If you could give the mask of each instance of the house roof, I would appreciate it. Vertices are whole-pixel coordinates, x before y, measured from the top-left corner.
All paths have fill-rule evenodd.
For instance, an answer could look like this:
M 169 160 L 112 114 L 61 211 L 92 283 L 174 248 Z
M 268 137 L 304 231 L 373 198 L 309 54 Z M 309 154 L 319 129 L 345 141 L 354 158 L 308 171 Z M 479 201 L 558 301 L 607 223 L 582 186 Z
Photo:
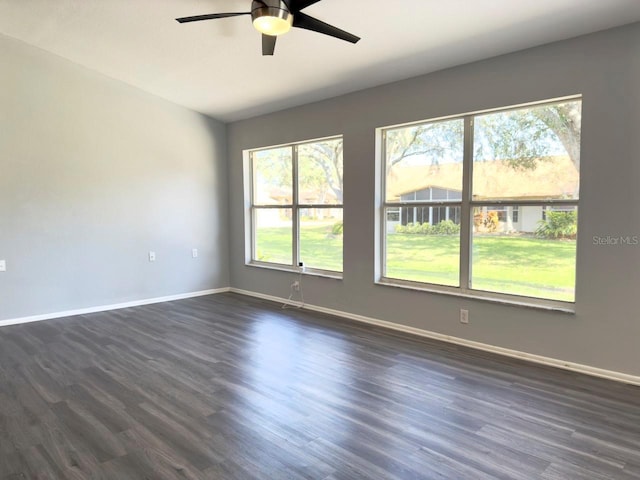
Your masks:
M 329 189 L 313 188 L 301 189 L 298 193 L 299 202 L 302 204 L 334 204 L 339 203 L 334 192 Z M 258 199 L 258 203 L 269 204 L 275 203 L 280 204 L 288 204 L 292 203 L 292 198 L 293 194 L 291 189 L 285 189 L 278 187 L 272 187 L 265 191 L 263 196 Z
M 502 160 L 479 162 L 474 162 L 473 196 L 475 200 L 492 199 L 533 200 L 548 199 L 574 198 L 579 186 L 579 173 L 568 156 L 555 156 L 540 159 L 535 169 L 529 170 L 515 168 L 509 161 Z M 462 191 L 462 163 L 448 163 L 437 165 L 395 165 L 387 175 L 387 201 L 400 201 L 401 195 L 432 188 L 439 188 L 455 191 Z

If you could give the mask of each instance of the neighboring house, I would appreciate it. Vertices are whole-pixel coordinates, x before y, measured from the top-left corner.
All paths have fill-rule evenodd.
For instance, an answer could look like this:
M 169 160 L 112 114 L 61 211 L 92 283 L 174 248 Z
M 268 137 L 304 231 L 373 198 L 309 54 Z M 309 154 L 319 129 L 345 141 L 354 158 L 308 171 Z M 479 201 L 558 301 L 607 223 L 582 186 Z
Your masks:
M 498 231 L 507 232 L 515 231 L 533 232 L 546 215 L 542 206 L 511 206 L 502 202 L 517 201 L 533 201 L 575 198 L 579 187 L 579 175 L 571 160 L 565 156 L 542 158 L 534 169 L 517 169 L 508 161 L 497 161 L 475 162 L 473 168 L 473 201 L 484 201 L 499 200 L 498 204 L 480 207 L 484 214 L 495 210 L 500 221 Z M 397 208 L 387 210 L 387 232 L 394 232 L 397 224 L 426 223 L 434 225 L 447 219 L 460 224 L 460 206 L 411 206 L 412 202 L 444 201 L 461 202 L 462 180 L 462 165 L 457 163 L 434 165 L 396 165 L 391 168 L 387 184 L 387 201 L 391 203 L 403 203 Z
M 299 190 L 298 195 L 300 204 L 307 205 L 316 205 L 339 204 L 340 202 L 334 192 L 330 190 L 318 188 L 307 188 Z M 256 203 L 264 205 L 292 205 L 293 192 L 289 189 L 285 189 L 277 186 L 272 186 L 267 188 L 258 189 L 259 192 L 264 192 L 260 197 L 256 199 Z M 290 224 L 292 216 L 291 210 L 287 209 L 283 211 L 279 209 L 272 209 L 261 212 L 261 217 L 259 223 L 262 227 L 282 226 L 284 224 Z M 342 209 L 306 207 L 300 209 L 301 217 L 321 221 L 333 220 L 339 217 L 341 218 Z

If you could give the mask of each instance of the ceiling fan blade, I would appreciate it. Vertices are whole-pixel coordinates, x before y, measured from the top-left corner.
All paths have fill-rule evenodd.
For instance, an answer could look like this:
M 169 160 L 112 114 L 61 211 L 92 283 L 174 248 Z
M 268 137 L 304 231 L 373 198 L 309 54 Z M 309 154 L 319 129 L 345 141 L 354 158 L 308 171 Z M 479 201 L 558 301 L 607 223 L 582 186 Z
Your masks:
M 276 44 L 277 36 L 272 36 L 264 34 L 262 36 L 262 56 L 272 56 L 274 53 Z
M 225 18 L 244 15 L 250 15 L 252 12 L 235 12 L 231 13 L 227 13 L 211 14 L 194 16 L 178 18 L 176 20 L 180 23 L 184 23 L 198 21 L 214 19 Z
M 293 27 L 301 28 L 317 32 L 356 44 L 361 39 L 359 37 L 333 26 L 305 14 L 301 12 L 297 12 L 294 16 L 293 23 Z
M 299 12 L 301 10 L 321 1 L 322 0 L 288 0 L 288 2 L 292 5 L 289 5 L 291 11 L 295 12 Z M 285 0 L 286 4 L 287 0 Z

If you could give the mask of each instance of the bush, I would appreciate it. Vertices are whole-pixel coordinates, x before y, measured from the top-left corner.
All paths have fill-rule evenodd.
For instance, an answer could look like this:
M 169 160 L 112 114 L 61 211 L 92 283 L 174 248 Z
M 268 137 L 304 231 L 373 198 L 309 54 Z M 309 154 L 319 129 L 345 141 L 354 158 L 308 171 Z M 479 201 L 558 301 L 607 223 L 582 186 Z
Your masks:
M 415 234 L 420 234 L 421 232 L 421 224 L 419 223 L 411 223 L 407 225 L 408 229 L 408 232 L 406 233 Z
M 445 220 L 435 225 L 431 225 L 427 222 L 422 224 L 418 223 L 409 223 L 406 225 L 396 225 L 395 230 L 396 233 L 405 234 L 437 235 L 450 235 L 460 233 L 460 226 L 449 220 Z
M 419 223 L 409 223 L 406 225 L 396 225 L 396 233 L 409 234 L 414 234 L 419 233 L 420 225 Z
M 494 232 L 498 230 L 499 222 L 499 216 L 497 212 L 495 211 L 489 211 L 488 214 L 485 224 L 489 232 Z
M 499 225 L 499 214 L 495 211 L 484 212 L 478 209 L 474 214 L 473 219 L 474 224 L 476 231 L 483 232 L 497 232 Z
M 460 225 L 455 224 L 452 220 L 445 220 L 433 226 L 433 234 L 440 235 L 449 235 L 458 234 L 460 231 Z
M 434 226 L 431 225 L 427 222 L 426 222 L 422 224 L 420 228 L 420 233 L 426 235 L 430 235 L 434 233 Z
M 333 234 L 331 235 L 342 235 L 343 233 L 343 223 L 341 220 L 340 222 L 336 222 L 332 227 L 331 233 Z
M 577 212 L 573 211 L 566 212 L 558 211 L 548 211 L 546 214 L 546 219 L 538 222 L 538 227 L 535 232 L 536 236 L 549 239 L 560 239 L 562 238 L 575 239 L 577 232 Z

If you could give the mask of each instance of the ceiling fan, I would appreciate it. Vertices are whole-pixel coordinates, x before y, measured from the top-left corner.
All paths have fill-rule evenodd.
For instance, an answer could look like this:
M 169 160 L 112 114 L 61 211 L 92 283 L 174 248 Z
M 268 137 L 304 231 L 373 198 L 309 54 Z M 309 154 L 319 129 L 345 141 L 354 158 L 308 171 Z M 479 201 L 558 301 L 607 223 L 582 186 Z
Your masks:
M 210 14 L 186 17 L 175 19 L 180 23 L 232 17 L 246 15 L 251 15 L 254 27 L 262 34 L 262 55 L 274 55 L 277 36 L 288 32 L 292 27 L 310 30 L 353 43 L 357 43 L 361 39 L 356 36 L 303 13 L 302 10 L 322 0 L 252 0 L 251 12 L 238 12 Z

